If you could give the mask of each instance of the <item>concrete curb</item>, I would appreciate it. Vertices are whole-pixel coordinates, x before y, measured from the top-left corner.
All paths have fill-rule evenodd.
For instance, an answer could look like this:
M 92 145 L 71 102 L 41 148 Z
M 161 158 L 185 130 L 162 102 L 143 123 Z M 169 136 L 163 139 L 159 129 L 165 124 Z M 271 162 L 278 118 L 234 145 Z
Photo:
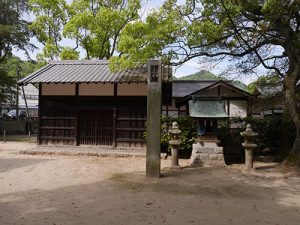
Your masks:
M 18 152 L 20 153 L 19 154 L 34 155 L 38 155 L 59 156 L 75 156 L 96 157 L 102 157 L 123 158 L 146 158 L 146 152 L 139 153 L 133 152 L 132 153 L 128 152 L 120 152 L 115 150 L 111 150 L 106 152 L 86 151 L 82 151 L 74 150 L 76 151 L 54 150 L 23 150 Z M 161 159 L 165 159 L 166 157 L 166 153 L 162 153 L 161 155 Z

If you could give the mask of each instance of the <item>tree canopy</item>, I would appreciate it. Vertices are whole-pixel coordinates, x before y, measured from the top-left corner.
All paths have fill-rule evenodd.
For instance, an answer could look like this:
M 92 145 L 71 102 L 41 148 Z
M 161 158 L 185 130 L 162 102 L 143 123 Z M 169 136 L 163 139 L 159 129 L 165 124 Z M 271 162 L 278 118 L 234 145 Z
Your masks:
M 74 0 L 69 4 L 64 0 L 28 0 L 33 13 L 36 17 L 30 26 L 39 42 L 43 44 L 43 51 L 38 57 L 45 59 L 79 59 L 79 53 L 78 48 L 81 47 L 85 52 L 85 58 L 90 59 L 108 59 L 116 53 L 116 46 L 119 40 L 121 32 L 126 25 L 139 18 L 139 11 L 141 7 L 140 0 L 114 0 L 110 1 L 104 0 Z M 66 46 L 62 44 L 63 37 L 74 42 L 76 46 Z
M 28 28 L 28 22 L 23 18 L 23 14 L 27 12 L 27 0 L 1 0 L 0 3 L 0 63 L 4 60 L 7 55 L 11 54 L 13 48 L 19 50 L 23 50 L 27 53 L 28 49 L 34 47 L 28 43 L 31 36 L 31 34 Z
M 208 56 L 214 60 L 228 60 L 235 70 L 246 75 L 261 66 L 265 68 L 283 80 L 285 101 L 286 107 L 297 129 L 297 135 L 290 156 L 300 164 L 300 124 L 299 93 L 295 92 L 300 76 L 300 0 L 188 0 L 182 5 L 178 4 L 176 0 L 166 0 L 161 8 L 150 14 L 145 21 L 128 24 L 123 31 L 117 48 L 121 53 L 121 57 L 115 57 L 111 59 L 113 69 L 120 69 L 133 66 L 137 63 L 143 64 L 150 58 L 162 58 L 163 62 L 172 65 L 179 65 L 192 59 L 207 60 Z
M 19 58 L 20 57 L 11 56 L 7 56 L 0 64 L 0 106 L 2 102 L 3 103 L 9 103 L 13 105 L 15 105 L 16 85 L 17 80 L 26 76 L 32 73 L 44 65 L 33 61 L 24 61 Z M 17 74 L 17 69 L 19 72 L 19 74 Z
M 66 22 L 67 18 L 67 6 L 65 0 L 29 0 L 30 8 L 35 17 L 34 21 L 31 23 L 30 28 L 33 32 L 38 41 L 44 46 L 41 53 L 39 53 L 38 57 L 48 59 L 57 59 L 64 50 L 69 52 L 69 48 L 65 48 L 60 45 L 62 38 L 61 30 Z
M 21 50 L 28 54 L 28 50 L 32 49 L 34 47 L 29 42 L 31 35 L 28 26 L 29 25 L 28 21 L 23 18 L 28 11 L 27 2 L 26 0 L 2 0 L 0 3 L 0 103 L 5 102 L 11 102 L 12 100 L 13 86 L 16 81 L 11 75 L 12 71 L 16 71 L 16 69 L 10 70 L 7 67 L 7 62 L 8 57 L 11 57 L 13 49 L 17 50 Z
M 174 65 L 181 64 L 193 58 L 213 57 L 217 60 L 223 59 L 234 60 L 237 65 L 240 72 L 249 72 L 261 65 L 269 69 L 275 70 L 279 75 L 284 76 L 288 69 L 288 60 L 287 53 L 285 49 L 297 42 L 298 38 L 297 32 L 299 28 L 297 24 L 299 9 L 299 1 L 271 0 L 260 1 L 256 0 L 251 1 L 243 0 L 187 0 L 185 5 L 180 5 L 174 0 L 167 0 L 160 9 L 150 14 L 144 22 L 138 22 L 129 24 L 125 28 L 118 46 L 118 50 L 122 53 L 122 57 L 115 59 L 125 67 L 131 63 L 138 62 L 144 63 L 148 58 L 159 57 L 163 59 L 165 63 L 169 63 Z

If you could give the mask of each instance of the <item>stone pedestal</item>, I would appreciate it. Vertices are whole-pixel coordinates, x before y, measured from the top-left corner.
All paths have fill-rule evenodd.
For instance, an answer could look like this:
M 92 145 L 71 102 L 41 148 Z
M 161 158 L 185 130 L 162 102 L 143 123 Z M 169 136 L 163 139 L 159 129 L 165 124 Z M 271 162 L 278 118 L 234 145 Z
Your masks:
M 181 135 L 181 131 L 178 127 L 178 126 L 177 122 L 173 122 L 172 125 L 172 126 L 169 130 L 170 136 L 171 134 L 171 139 L 169 142 L 169 143 L 171 147 L 171 164 L 170 169 L 181 169 L 181 168 L 178 162 L 178 149 L 180 144 L 179 137 L 180 133 Z
M 257 136 L 259 134 L 254 132 L 253 132 L 250 124 L 248 124 L 246 129 L 245 131 L 240 133 L 245 139 L 245 142 L 241 144 L 245 149 L 245 164 L 243 170 L 243 171 L 247 172 L 251 172 L 253 169 L 253 149 L 257 147 L 257 145 L 252 142 L 253 137 Z
M 245 164 L 243 168 L 243 171 L 252 171 L 253 169 L 253 149 L 257 147 L 257 145 L 255 144 L 246 143 L 242 143 L 242 145 L 245 149 Z
M 190 160 L 191 165 L 200 165 L 204 166 L 208 165 L 215 166 L 226 166 L 224 159 L 223 151 L 223 147 L 218 147 L 216 143 L 205 143 L 201 144 L 193 144 L 192 154 Z
M 170 169 L 181 169 L 180 164 L 179 166 L 178 154 L 179 140 L 178 142 L 177 140 L 178 144 L 177 143 L 175 144 L 173 143 L 172 145 L 170 142 L 171 148 L 171 162 Z

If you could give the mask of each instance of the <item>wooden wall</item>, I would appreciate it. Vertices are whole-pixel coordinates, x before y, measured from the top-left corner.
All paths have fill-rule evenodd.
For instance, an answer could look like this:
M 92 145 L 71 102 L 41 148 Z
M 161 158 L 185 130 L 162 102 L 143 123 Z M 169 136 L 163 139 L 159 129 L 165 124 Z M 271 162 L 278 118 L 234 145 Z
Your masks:
M 143 136 L 147 114 L 146 106 L 147 104 L 147 96 L 78 96 L 78 89 L 76 96 L 49 96 L 40 95 L 39 113 L 40 121 L 39 144 L 62 145 L 89 145 L 121 147 L 145 147 L 145 140 Z

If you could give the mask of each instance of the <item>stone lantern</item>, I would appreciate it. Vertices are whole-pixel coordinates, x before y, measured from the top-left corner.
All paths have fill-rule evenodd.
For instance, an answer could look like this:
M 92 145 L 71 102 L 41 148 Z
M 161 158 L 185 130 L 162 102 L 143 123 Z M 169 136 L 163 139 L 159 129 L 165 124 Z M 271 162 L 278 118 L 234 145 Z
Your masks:
M 169 130 L 169 132 L 171 136 L 171 141 L 170 139 L 169 143 L 171 147 L 171 169 L 179 169 L 181 168 L 179 164 L 178 163 L 178 148 L 180 143 L 179 139 L 179 135 L 180 135 L 182 131 L 178 128 L 178 123 L 173 121 L 172 126 Z
M 257 136 L 259 134 L 252 131 L 251 126 L 249 123 L 246 127 L 246 131 L 240 133 L 240 135 L 244 137 L 244 143 L 242 143 L 242 145 L 245 149 L 245 163 L 244 170 L 247 171 L 251 171 L 253 168 L 253 149 L 257 147 L 257 144 L 254 144 L 253 141 L 253 137 Z

